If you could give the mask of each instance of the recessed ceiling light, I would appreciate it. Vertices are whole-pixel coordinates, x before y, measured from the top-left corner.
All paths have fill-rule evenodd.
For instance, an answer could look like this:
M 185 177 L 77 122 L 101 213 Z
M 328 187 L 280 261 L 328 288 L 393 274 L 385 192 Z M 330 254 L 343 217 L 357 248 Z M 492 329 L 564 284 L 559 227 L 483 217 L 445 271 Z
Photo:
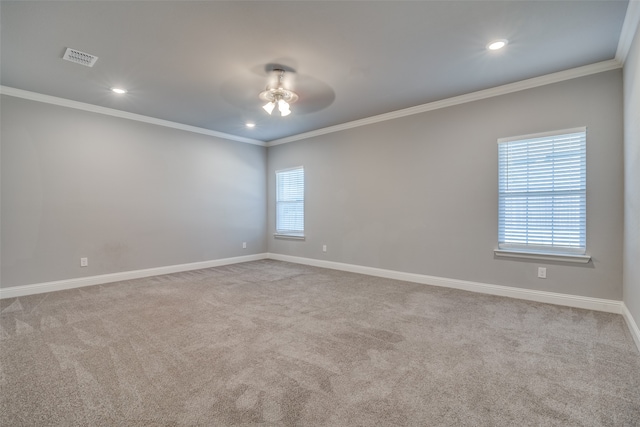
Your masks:
M 112 90 L 111 91 L 117 94 L 126 94 L 127 92 L 127 90 L 125 89 L 114 87 L 110 89 Z
M 498 39 L 500 40 L 495 40 L 487 44 L 486 48 L 489 50 L 497 50 L 501 49 L 507 45 L 508 44 L 508 40 L 504 39 Z
M 247 124 L 246 122 L 246 127 L 249 128 L 254 128 L 256 126 L 255 123 L 252 123 L 248 122 Z

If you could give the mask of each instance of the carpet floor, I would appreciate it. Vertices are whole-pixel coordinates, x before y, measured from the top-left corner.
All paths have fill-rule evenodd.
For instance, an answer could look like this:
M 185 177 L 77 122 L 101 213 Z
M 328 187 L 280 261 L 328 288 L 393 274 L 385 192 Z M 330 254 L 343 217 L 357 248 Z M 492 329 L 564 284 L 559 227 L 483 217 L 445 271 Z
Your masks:
M 622 316 L 453 290 L 269 260 L 253 262 L 50 293 L 0 300 L 0 426 L 490 426 L 640 426 L 640 357 Z

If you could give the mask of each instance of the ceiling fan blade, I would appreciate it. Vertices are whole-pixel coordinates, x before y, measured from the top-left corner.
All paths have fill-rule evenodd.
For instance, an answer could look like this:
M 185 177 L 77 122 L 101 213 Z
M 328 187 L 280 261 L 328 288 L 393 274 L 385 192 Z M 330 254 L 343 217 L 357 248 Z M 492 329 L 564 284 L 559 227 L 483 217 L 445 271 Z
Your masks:
M 250 111 L 261 108 L 264 102 L 259 99 L 259 93 L 275 80 L 276 85 L 281 72 L 261 66 L 240 74 L 222 84 L 220 88 L 221 96 L 229 103 L 244 110 Z M 294 91 L 299 97 L 298 101 L 291 106 L 295 114 L 309 114 L 323 109 L 332 104 L 335 99 L 335 93 L 329 85 L 314 77 L 285 70 L 282 81 L 285 88 Z M 267 63 L 266 67 L 272 67 L 277 65 Z

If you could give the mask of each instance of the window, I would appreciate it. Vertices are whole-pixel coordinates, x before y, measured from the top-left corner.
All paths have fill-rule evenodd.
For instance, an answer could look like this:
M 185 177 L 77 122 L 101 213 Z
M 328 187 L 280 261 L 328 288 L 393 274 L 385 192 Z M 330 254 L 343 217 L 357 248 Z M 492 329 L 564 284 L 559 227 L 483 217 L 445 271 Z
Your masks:
M 499 168 L 499 217 L 498 246 L 499 250 L 579 256 L 586 253 L 586 127 L 567 130 L 498 140 Z
M 297 237 L 304 237 L 304 171 L 303 166 L 289 169 L 276 171 L 276 235 L 281 235 Z

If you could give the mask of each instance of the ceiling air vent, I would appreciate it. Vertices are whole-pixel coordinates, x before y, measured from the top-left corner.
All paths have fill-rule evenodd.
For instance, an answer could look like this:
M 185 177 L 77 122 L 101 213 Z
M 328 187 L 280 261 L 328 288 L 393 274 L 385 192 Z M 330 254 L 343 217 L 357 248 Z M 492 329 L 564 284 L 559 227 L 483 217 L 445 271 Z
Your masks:
M 98 59 L 98 57 L 93 55 L 76 50 L 75 49 L 67 48 L 65 53 L 63 59 L 79 64 L 90 67 L 92 67 Z

